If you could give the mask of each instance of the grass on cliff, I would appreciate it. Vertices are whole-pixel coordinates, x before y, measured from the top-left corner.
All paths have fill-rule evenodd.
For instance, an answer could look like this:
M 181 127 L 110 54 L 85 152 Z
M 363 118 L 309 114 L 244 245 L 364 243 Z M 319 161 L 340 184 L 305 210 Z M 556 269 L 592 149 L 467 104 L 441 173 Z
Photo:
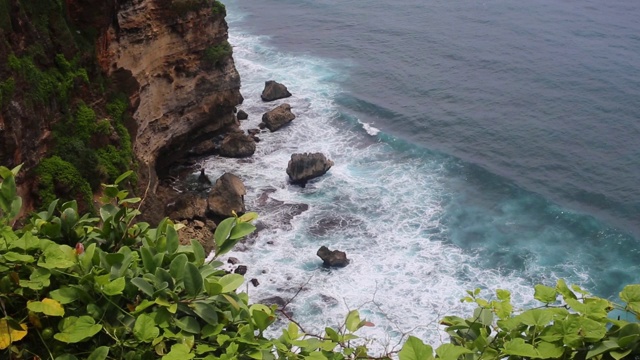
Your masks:
M 223 60 L 231 56 L 233 52 L 232 46 L 226 40 L 221 43 L 214 46 L 210 46 L 205 49 L 202 56 L 202 60 L 203 64 L 207 67 L 217 67 L 222 64 Z

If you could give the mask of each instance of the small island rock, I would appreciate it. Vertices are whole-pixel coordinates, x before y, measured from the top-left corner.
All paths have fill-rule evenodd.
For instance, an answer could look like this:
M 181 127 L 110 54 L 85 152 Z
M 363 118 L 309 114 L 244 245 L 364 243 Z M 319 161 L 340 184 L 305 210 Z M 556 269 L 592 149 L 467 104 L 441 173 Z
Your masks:
M 288 90 L 285 85 L 272 80 L 270 80 L 265 82 L 265 87 L 261 95 L 261 99 L 264 101 L 272 101 L 288 97 L 292 95 Z
M 329 250 L 326 246 L 322 246 L 317 252 L 317 256 L 319 256 L 323 261 L 323 265 L 329 267 L 344 267 L 348 265 L 349 261 L 346 256 L 345 252 L 337 250 Z
M 260 129 L 266 128 L 273 132 L 279 129 L 290 122 L 295 119 L 295 115 L 291 111 L 291 106 L 286 103 L 279 106 L 268 112 L 263 114 L 262 121 L 259 125 Z
M 239 214 L 245 212 L 244 196 L 246 193 L 246 189 L 240 178 L 233 174 L 229 173 L 225 173 L 221 177 L 217 179 L 209 194 L 207 202 L 208 204 L 208 210 L 216 216 L 225 217 L 233 216 L 232 210 Z
M 220 155 L 225 157 L 240 158 L 248 157 L 253 155 L 256 149 L 256 144 L 253 138 L 241 132 L 234 132 L 226 135 L 221 144 L 219 151 Z
M 237 119 L 240 120 L 244 120 L 248 119 L 248 114 L 243 110 L 238 110 L 237 115 Z
M 287 167 L 286 171 L 289 176 L 292 183 L 304 186 L 308 180 L 324 175 L 334 164 L 332 160 L 327 159 L 325 155 L 321 153 L 297 153 L 292 155 Z

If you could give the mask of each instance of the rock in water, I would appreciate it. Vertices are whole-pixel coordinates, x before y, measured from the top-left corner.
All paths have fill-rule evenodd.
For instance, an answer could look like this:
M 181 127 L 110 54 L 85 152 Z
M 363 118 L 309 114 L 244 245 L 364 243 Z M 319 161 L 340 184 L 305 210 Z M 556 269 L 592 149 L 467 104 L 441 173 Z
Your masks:
M 248 119 L 248 114 L 243 110 L 238 110 L 237 115 L 237 119 L 240 120 L 244 120 Z
M 220 155 L 226 157 L 239 158 L 248 157 L 254 154 L 256 148 L 256 144 L 253 138 L 241 132 L 234 132 L 226 135 L 221 144 L 219 151 Z
M 262 123 L 258 124 L 260 128 L 268 128 L 272 132 L 276 131 L 288 123 L 295 119 L 295 115 L 291 111 L 291 107 L 289 104 L 285 103 L 262 115 Z
M 241 180 L 236 175 L 229 173 L 225 173 L 218 179 L 216 181 L 208 196 L 208 208 L 210 212 L 217 216 L 224 217 L 228 217 L 233 216 L 232 210 L 239 214 L 245 212 L 244 195 L 247 193 L 245 187 Z
M 327 172 L 333 165 L 333 161 L 326 158 L 324 154 L 320 153 L 305 153 L 301 154 L 297 153 L 292 155 L 286 171 L 289 176 L 292 183 L 304 186 L 308 180 L 321 176 Z
M 270 80 L 265 82 L 265 87 L 261 95 L 262 101 L 272 101 L 288 97 L 292 95 L 288 90 L 285 85 L 284 85 L 272 80 Z
M 346 256 L 346 253 L 338 250 L 332 250 L 334 251 L 329 250 L 326 246 L 321 246 L 317 252 L 317 256 L 319 256 L 323 261 L 323 266 L 336 267 L 344 267 L 348 265 L 349 261 Z

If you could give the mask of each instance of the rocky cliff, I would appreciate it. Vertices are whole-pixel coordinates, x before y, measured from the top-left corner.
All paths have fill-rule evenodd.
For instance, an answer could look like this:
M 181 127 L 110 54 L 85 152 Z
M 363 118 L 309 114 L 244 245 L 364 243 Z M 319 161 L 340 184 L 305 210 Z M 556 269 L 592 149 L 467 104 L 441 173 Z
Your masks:
M 239 76 L 235 68 L 227 38 L 224 6 L 216 0 L 0 0 L 0 160 L 2 165 L 11 166 L 24 163 L 22 183 L 23 196 L 44 199 L 33 189 L 46 189 L 60 196 L 79 194 L 74 188 L 98 190 L 100 181 L 110 181 L 114 174 L 137 162 L 141 185 L 156 189 L 157 175 L 178 159 L 192 146 L 235 125 L 234 107 L 241 101 Z M 83 176 L 83 184 L 72 182 L 69 177 Z M 49 162 L 48 167 L 41 166 L 43 158 Z

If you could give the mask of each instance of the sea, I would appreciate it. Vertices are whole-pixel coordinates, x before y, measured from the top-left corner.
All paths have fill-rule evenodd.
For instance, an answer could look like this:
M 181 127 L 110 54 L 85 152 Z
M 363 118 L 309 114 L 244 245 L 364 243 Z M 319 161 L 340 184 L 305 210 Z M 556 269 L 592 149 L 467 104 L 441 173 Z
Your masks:
M 278 296 L 287 301 L 287 310 L 309 332 L 322 332 L 325 326 L 340 326 L 348 312 L 355 309 L 374 325 L 357 332 L 378 353 L 395 350 L 411 334 L 435 345 L 448 341 L 438 320 L 447 315 L 470 317 L 474 306 L 459 302 L 469 289 L 481 288 L 483 296 L 490 299 L 498 288 L 510 290 L 516 310 L 535 305 L 533 286 L 539 283 L 552 286 L 561 278 L 596 295 L 618 301 L 618 294 L 626 284 L 640 283 L 640 1 L 548 0 L 525 1 L 509 0 L 224 0 L 235 64 L 241 76 L 244 103 L 238 107 L 250 115 L 241 128 L 257 128 L 263 113 L 282 103 L 290 103 L 297 119 L 280 131 L 260 133 L 256 153 L 249 159 L 206 158 L 201 162 L 212 180 L 229 171 L 240 177 L 247 188 L 246 206 L 259 213 L 258 232 L 230 254 L 249 267 L 246 279 L 256 278 L 260 285 L 243 287 L 256 302 Z M 321 152 L 336 163 L 326 174 L 302 187 L 290 184 L 285 170 L 292 153 Z M 351 264 L 344 268 L 327 270 L 315 253 L 321 245 L 346 252 Z M 273 102 L 263 103 L 259 97 L 267 79 L 284 83 L 294 96 Z M 275 335 L 287 321 L 279 321 L 272 330 Z

